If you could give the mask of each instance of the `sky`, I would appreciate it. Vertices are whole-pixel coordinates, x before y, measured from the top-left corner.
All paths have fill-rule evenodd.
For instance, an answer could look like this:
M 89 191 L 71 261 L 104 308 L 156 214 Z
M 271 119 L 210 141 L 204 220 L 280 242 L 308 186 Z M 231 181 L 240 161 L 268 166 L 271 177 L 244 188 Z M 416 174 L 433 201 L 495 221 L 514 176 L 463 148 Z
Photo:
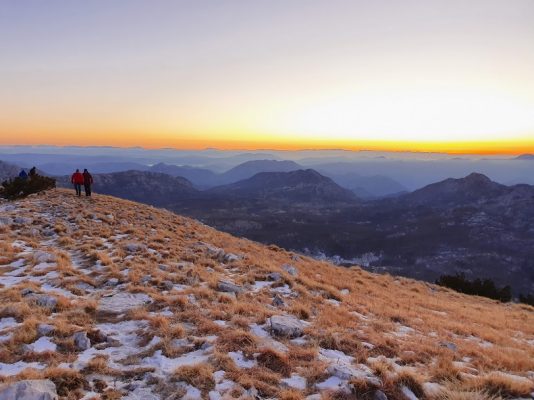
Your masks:
M 190 148 L 331 148 L 496 153 L 534 153 L 534 0 L 404 0 L 347 1 L 333 0 L 213 0 L 168 1 L 106 0 L 80 1 L 0 0 L 0 144 L 100 145 Z

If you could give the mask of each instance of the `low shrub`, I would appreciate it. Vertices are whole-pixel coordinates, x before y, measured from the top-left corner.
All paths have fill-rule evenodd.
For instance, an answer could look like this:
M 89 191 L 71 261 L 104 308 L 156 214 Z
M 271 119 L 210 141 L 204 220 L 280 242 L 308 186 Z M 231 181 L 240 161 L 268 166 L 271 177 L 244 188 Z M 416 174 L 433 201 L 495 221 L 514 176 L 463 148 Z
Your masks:
M 55 179 L 39 175 L 35 175 L 25 179 L 18 177 L 3 182 L 0 191 L 0 196 L 10 200 L 12 200 L 25 197 L 31 194 L 38 193 L 47 190 L 52 189 L 56 187 L 56 181 Z

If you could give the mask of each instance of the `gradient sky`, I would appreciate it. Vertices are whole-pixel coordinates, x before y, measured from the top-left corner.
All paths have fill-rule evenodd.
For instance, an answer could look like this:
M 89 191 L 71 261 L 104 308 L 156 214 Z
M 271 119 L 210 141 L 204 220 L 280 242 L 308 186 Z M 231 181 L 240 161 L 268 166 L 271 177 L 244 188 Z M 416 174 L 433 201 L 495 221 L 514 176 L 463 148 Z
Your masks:
M 314 1 L 310 0 L 124 1 L 120 0 L 66 1 L 0 0 L 0 144 L 66 144 L 198 148 L 202 147 L 245 148 L 263 147 L 282 148 L 338 147 L 398 150 L 506 152 L 517 153 L 534 151 L 534 0 Z

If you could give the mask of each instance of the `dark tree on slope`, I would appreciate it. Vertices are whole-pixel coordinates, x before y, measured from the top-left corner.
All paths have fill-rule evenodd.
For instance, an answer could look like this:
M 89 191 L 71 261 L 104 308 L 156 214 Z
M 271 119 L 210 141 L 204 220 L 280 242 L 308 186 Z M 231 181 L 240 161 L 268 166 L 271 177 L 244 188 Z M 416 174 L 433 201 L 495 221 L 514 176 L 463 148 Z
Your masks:
M 454 275 L 442 275 L 436 282 L 438 285 L 447 287 L 462 293 L 486 297 L 504 302 L 510 301 L 512 297 L 511 287 L 508 285 L 501 288 L 497 288 L 494 282 L 490 279 L 478 279 L 470 280 L 466 278 L 465 274 L 461 273 Z
M 55 179 L 39 175 L 33 175 L 35 176 L 24 179 L 18 177 L 3 182 L 0 191 L 0 196 L 12 200 L 25 197 L 31 194 L 54 188 L 56 187 L 56 183 Z
M 525 294 L 527 295 L 520 294 L 519 296 L 519 300 L 521 303 L 528 304 L 534 306 L 534 294 Z

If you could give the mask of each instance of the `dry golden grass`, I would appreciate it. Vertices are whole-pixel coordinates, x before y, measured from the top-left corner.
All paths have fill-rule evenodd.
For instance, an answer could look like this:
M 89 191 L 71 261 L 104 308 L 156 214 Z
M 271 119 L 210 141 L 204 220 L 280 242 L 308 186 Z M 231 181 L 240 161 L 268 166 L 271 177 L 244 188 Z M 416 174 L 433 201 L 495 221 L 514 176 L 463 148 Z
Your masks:
M 199 389 L 205 394 L 214 388 L 215 384 L 213 377 L 213 370 L 212 366 L 206 363 L 196 364 L 197 365 L 179 367 L 178 369 L 174 371 L 173 377 L 178 381 L 183 381 Z
M 64 190 L 53 190 L 40 197 L 42 204 L 34 204 L 31 197 L 19 203 L 28 210 L 60 205 L 69 217 L 50 224 L 57 234 L 56 264 L 49 270 L 59 272 L 61 286 L 82 297 L 74 300 L 60 295 L 52 322 L 50 310 L 35 306 L 19 293 L 24 287 L 39 293 L 39 284 L 24 282 L 12 288 L 0 288 L 0 318 L 11 317 L 24 324 L 13 330 L 14 336 L 7 344 L 0 345 L 0 358 L 8 363 L 22 360 L 22 346 L 35 340 L 37 323 L 53 323 L 55 329 L 50 338 L 60 346 L 59 358 L 46 365 L 53 366 L 76 355 L 70 335 L 81 330 L 89 332 L 93 344 L 104 344 L 95 331 L 95 323 L 131 320 L 147 321 L 149 327 L 139 334 L 143 346 L 156 336 L 162 339 L 158 345 L 130 358 L 131 365 L 158 349 L 169 357 L 178 357 L 191 349 L 173 346 L 173 339 L 186 338 L 198 349 L 209 335 L 218 335 L 213 353 L 208 363 L 200 365 L 198 371 L 190 368 L 177 372 L 176 378 L 202 387 L 204 393 L 215 384 L 209 372 L 222 369 L 244 389 L 256 388 L 261 396 L 300 400 L 304 393 L 281 388 L 280 379 L 296 372 L 308 380 L 307 394 L 311 394 L 315 384 L 328 378 L 325 362 L 318 359 L 319 347 L 340 351 L 355 358 L 353 362 L 367 364 L 383 382 L 381 389 L 392 399 L 400 398 L 399 387 L 404 384 L 424 399 L 421 384 L 430 381 L 442 384 L 444 389 L 438 398 L 454 400 L 528 396 L 533 389 L 526 381 L 494 373 L 500 371 L 524 377 L 534 369 L 534 347 L 526 343 L 534 338 L 534 307 L 515 304 L 503 304 L 487 299 L 468 296 L 426 283 L 387 275 L 375 275 L 358 268 L 343 268 L 292 253 L 275 246 L 265 246 L 229 235 L 169 212 L 98 194 L 80 212 Z M 290 350 L 285 354 L 262 345 L 249 329 L 251 324 L 263 324 L 270 316 L 286 312 L 308 322 L 305 345 L 295 345 L 284 339 L 279 340 Z M 96 315 L 99 295 L 75 287 L 82 282 L 103 291 L 116 290 L 102 286 L 115 277 L 126 292 L 149 294 L 154 303 L 131 311 L 124 316 Z M 279 272 L 283 279 L 272 283 L 272 288 L 289 287 L 293 295 L 284 298 L 285 306 L 274 308 L 269 287 L 251 294 L 250 287 L 258 280 L 265 281 L 270 272 Z M 50 371 L 26 371 L 18 377 L 52 375 L 61 387 L 79 391 L 84 384 L 77 375 L 49 368 Z M 0 232 L 0 265 L 16 260 L 18 251 L 12 244 L 20 234 L 4 227 Z M 83 371 L 84 375 L 103 371 L 122 380 L 125 376 L 109 369 L 105 358 L 97 357 Z M 242 351 L 246 358 L 256 360 L 257 368 L 239 369 L 228 355 L 228 351 Z M 216 291 L 220 279 L 231 280 L 244 287 L 244 293 L 234 296 Z M 239 256 L 238 260 L 225 264 L 207 251 L 205 242 Z M 354 380 L 352 398 L 366 398 L 376 389 L 365 382 Z M 53 251 L 40 243 L 44 236 L 30 234 L 26 227 L 26 245 Z M 119 391 L 102 388 L 101 398 L 119 398 Z M 292 276 L 281 268 L 288 263 L 298 270 L 298 276 Z M 138 252 L 130 253 L 127 247 L 131 242 L 141 245 Z M 394 357 L 405 370 L 396 372 L 391 363 Z M 455 344 L 456 352 L 440 346 L 442 342 Z M 182 292 L 172 288 L 179 284 L 188 286 Z M 34 227 L 48 223 L 35 218 Z M 345 398 L 337 392 L 330 398 Z M 224 320 L 223 328 L 213 320 Z M 91 274 L 82 273 L 84 268 L 90 268 Z M 34 271 L 36 277 L 47 273 Z M 457 361 L 468 360 L 463 367 Z M 157 314 L 164 310 L 173 314 Z M 243 395 L 236 389 L 236 398 Z M 101 268 L 93 269 L 97 261 Z M 77 224 L 78 230 L 68 225 Z
M 284 377 L 288 377 L 291 371 L 291 367 L 290 360 L 288 356 L 270 348 L 266 348 L 260 350 L 257 355 L 256 359 L 260 365 L 269 369 L 274 372 L 278 373 Z

